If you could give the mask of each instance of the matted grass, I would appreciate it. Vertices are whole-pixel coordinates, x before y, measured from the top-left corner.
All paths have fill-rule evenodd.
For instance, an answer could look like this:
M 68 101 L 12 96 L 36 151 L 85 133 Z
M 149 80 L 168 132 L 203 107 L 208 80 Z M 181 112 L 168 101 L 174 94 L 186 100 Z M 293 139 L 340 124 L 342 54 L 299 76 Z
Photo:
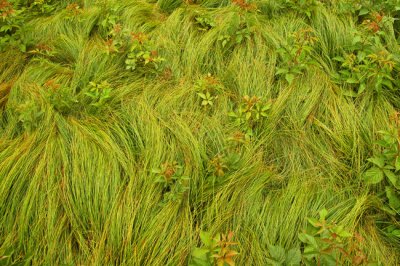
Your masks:
M 356 98 L 343 95 L 341 86 L 332 81 L 331 73 L 335 71 L 334 57 L 351 44 L 354 30 L 359 27 L 353 16 L 336 13 L 336 3 L 319 7 L 310 19 L 293 11 L 281 11 L 276 1 L 265 0 L 255 1 L 259 11 L 245 11 L 228 1 L 206 0 L 190 5 L 177 0 L 147 1 L 143 0 L 103 1 L 78 1 L 81 12 L 66 20 L 65 6 L 73 1 L 60 1 L 58 11 L 46 16 L 38 16 L 28 21 L 29 30 L 24 34 L 35 44 L 45 44 L 53 54 L 49 56 L 25 53 L 9 48 L 0 54 L 0 256 L 12 255 L 14 261 L 41 265 L 187 265 L 193 247 L 198 246 L 200 229 L 214 233 L 234 231 L 239 253 L 235 260 L 237 265 L 267 265 L 268 243 L 290 248 L 300 246 L 298 235 L 307 225 L 307 217 L 315 217 L 323 207 L 331 212 L 330 218 L 353 232 L 359 232 L 365 239 L 364 245 L 369 259 L 387 265 L 400 265 L 400 243 L 388 238 L 375 224 L 381 215 L 377 210 L 379 203 L 360 177 L 367 167 L 367 158 L 372 155 L 376 132 L 389 127 L 389 117 L 400 105 L 398 94 L 366 92 Z M 106 54 L 105 31 L 99 26 L 113 8 L 122 27 L 129 31 L 147 33 L 164 60 L 162 71 L 156 75 L 125 69 L 126 52 Z M 304 28 L 311 28 L 318 39 L 311 57 L 320 64 L 311 66 L 290 84 L 275 75 L 279 59 L 278 48 L 285 44 L 292 33 Z M 258 122 L 250 141 L 237 143 L 229 139 L 241 130 L 228 115 L 240 102 L 244 95 L 257 96 L 273 101 L 267 117 Z M 108 81 L 111 88 L 109 101 L 93 113 L 83 104 L 63 112 L 53 106 L 46 93 L 54 93 L 45 84 L 50 80 L 66 93 L 60 97 L 66 101 L 76 96 L 90 82 Z M 175 201 L 163 201 L 163 189 L 151 171 L 164 163 L 174 161 L 184 166 L 184 175 L 189 176 L 189 191 Z M 209 162 L 218 154 L 234 153 L 241 155 L 236 168 L 220 177 L 221 181 L 212 187 L 209 181 Z M 222 88 L 212 107 L 203 108 L 194 84 L 209 73 L 220 81 Z M 218 39 L 239 21 L 248 25 L 252 32 L 251 38 L 223 47 Z M 205 31 L 199 30 L 194 19 L 200 13 L 215 18 L 215 27 Z M 395 54 L 400 51 L 392 29 L 387 29 L 386 49 Z

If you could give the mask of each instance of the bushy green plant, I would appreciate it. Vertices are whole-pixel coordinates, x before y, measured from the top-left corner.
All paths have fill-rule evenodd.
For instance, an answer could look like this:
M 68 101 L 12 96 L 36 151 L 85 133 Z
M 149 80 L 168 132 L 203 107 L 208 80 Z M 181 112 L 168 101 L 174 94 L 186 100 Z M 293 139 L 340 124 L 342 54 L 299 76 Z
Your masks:
M 127 71 L 128 70 L 134 70 L 138 68 L 144 68 L 146 67 L 152 70 L 160 70 L 161 63 L 166 60 L 158 55 L 157 51 L 146 35 L 140 32 L 136 34 L 132 32 L 132 40 L 127 57 L 125 61 Z
M 234 32 L 233 34 L 225 34 L 221 35 L 218 37 L 218 41 L 221 43 L 222 47 L 227 47 L 231 46 L 235 44 L 240 44 L 245 40 L 249 40 L 251 39 L 251 35 L 252 33 L 250 29 L 246 27 L 242 27 Z
M 320 3 L 318 0 L 284 0 L 282 4 L 286 8 L 288 8 L 296 11 L 297 13 L 306 15 L 309 18 L 311 18 Z
M 25 53 L 27 44 L 23 39 L 23 27 L 26 19 L 25 14 L 25 8 L 18 9 L 10 2 L 6 0 L 0 0 L 0 51 L 4 51 L 8 46 L 15 47 Z
M 105 37 L 114 35 L 114 29 L 116 25 L 120 24 L 120 20 L 118 15 L 117 14 L 119 9 L 119 5 L 115 5 L 108 9 L 106 14 L 100 19 L 98 23 L 98 27 L 99 27 L 101 32 L 106 35 Z
M 176 162 L 167 162 L 163 163 L 160 167 L 152 170 L 152 173 L 157 175 L 156 176 L 155 182 L 161 184 L 163 188 L 163 199 L 162 204 L 171 201 L 177 201 L 182 199 L 184 195 L 188 192 L 189 188 L 189 180 L 190 180 L 188 176 L 183 175 L 183 166 L 179 164 L 175 161 Z
M 49 80 L 44 85 L 44 95 L 55 110 L 61 114 L 65 115 L 74 114 L 85 111 L 89 114 L 95 114 L 104 109 L 111 97 L 110 94 L 112 89 L 110 84 L 106 81 L 98 83 L 94 82 L 89 82 L 89 84 L 79 91 L 77 93 L 69 87 L 58 84 L 53 80 Z
M 90 82 L 83 92 L 83 93 L 86 97 L 86 99 L 84 100 L 86 108 L 89 112 L 94 113 L 95 113 L 102 109 L 110 99 L 111 98 L 110 94 L 112 89 L 110 84 L 106 81 L 104 81 L 100 83 Z
M 56 5 L 53 0 L 45 0 L 25 1 L 14 1 L 0 0 L 0 52 L 10 47 L 18 48 L 22 52 L 26 52 L 28 47 L 32 44 L 30 39 L 25 36 L 28 30 L 26 21 L 35 17 L 43 15 L 51 15 L 56 9 Z
M 253 136 L 253 131 L 259 122 L 268 115 L 268 110 L 272 107 L 272 102 L 263 100 L 260 97 L 254 96 L 251 97 L 247 95 L 243 97 L 243 98 L 241 103 L 237 106 L 236 110 L 229 112 L 229 116 L 233 118 L 236 126 L 243 130 L 247 136 Z
M 203 77 L 200 78 L 195 82 L 194 87 L 198 96 L 199 97 L 201 101 L 201 105 L 205 108 L 207 108 L 213 106 L 215 101 L 218 97 L 218 95 L 223 89 L 223 88 L 220 81 L 209 73 Z
M 290 37 L 287 44 L 278 49 L 278 52 L 281 58 L 279 66 L 276 71 L 276 75 L 284 77 L 286 81 L 290 84 L 292 83 L 296 76 L 302 74 L 311 65 L 316 63 L 312 58 L 311 54 L 313 51 L 313 46 L 317 39 L 311 29 L 303 29 L 293 33 Z
M 295 266 L 300 265 L 301 259 L 302 259 L 300 249 L 298 248 L 294 248 L 287 250 L 284 248 L 280 246 L 270 245 L 268 245 L 269 256 L 267 259 L 269 265 L 278 266 Z
M 232 247 L 238 244 L 233 241 L 234 232 L 229 232 L 227 235 L 223 234 L 218 234 L 214 236 L 209 232 L 201 231 L 200 234 L 200 238 L 202 243 L 201 247 L 195 247 L 192 252 L 191 256 L 191 260 L 189 263 L 190 266 L 226 266 L 224 265 L 234 266 L 235 264 L 234 259 L 239 253 Z
M 327 220 L 328 214 L 328 210 L 324 209 L 319 212 L 319 219 L 312 218 L 308 218 L 309 225 L 310 225 L 306 231 L 299 234 L 299 238 L 303 244 L 303 262 L 307 265 L 376 265 L 369 263 L 367 257 L 362 248 L 363 238 L 358 234 L 352 234 L 342 226 Z
M 352 1 L 348 0 L 344 0 L 339 2 L 340 5 L 342 5 L 344 11 L 347 11 L 355 14 L 358 16 L 363 16 L 371 14 L 375 12 L 381 12 L 389 14 L 393 14 L 400 10 L 400 2 L 397 0 L 384 0 L 380 1 L 366 0 L 360 0 Z
M 68 20 L 71 20 L 78 17 L 83 11 L 81 6 L 77 3 L 71 3 L 67 5 L 65 9 L 65 13 L 64 18 Z
M 374 153 L 374 156 L 368 159 L 371 164 L 370 168 L 364 172 L 364 179 L 366 183 L 374 185 L 381 184 L 383 185 L 384 189 L 380 195 L 383 196 L 384 205 L 382 209 L 392 216 L 397 218 L 400 217 L 400 118 L 399 113 L 395 113 L 393 119 L 395 122 L 393 127 L 388 130 L 383 131 L 379 131 L 381 136 L 380 140 L 376 142 L 377 148 Z M 393 226 L 399 227 L 395 230 L 400 229 L 399 226 L 394 224 Z
M 38 127 L 40 121 L 44 114 L 44 112 L 40 106 L 36 103 L 33 101 L 28 101 L 24 103 L 19 105 L 16 110 L 17 110 L 18 114 L 18 120 L 22 127 L 25 131 L 30 132 L 34 130 Z
M 217 40 L 224 49 L 224 51 L 228 51 L 237 45 L 239 45 L 247 40 L 250 40 L 253 34 L 254 30 L 249 22 L 250 21 L 245 20 L 243 15 L 238 14 L 234 14 L 232 24 L 223 32 L 219 35 Z
M 221 184 L 224 179 L 223 178 L 226 174 L 234 171 L 238 169 L 241 157 L 240 154 L 233 152 L 228 152 L 225 154 L 218 154 L 211 159 L 208 164 L 207 170 L 208 174 L 207 180 L 212 186 L 216 185 Z
M 61 114 L 66 115 L 71 114 L 79 110 L 79 102 L 77 97 L 74 92 L 70 88 L 66 86 L 62 86 L 53 80 L 49 80 L 43 85 L 44 89 L 44 95 L 50 104 L 55 110 Z
M 195 17 L 195 23 L 200 31 L 207 31 L 215 27 L 216 25 L 216 24 L 215 20 L 211 17 L 207 15 L 203 14 L 200 14 Z
M 339 72 L 336 76 L 338 80 L 350 86 L 351 90 L 345 93 L 351 96 L 357 96 L 364 92 L 367 89 L 372 89 L 379 93 L 380 93 L 384 90 L 394 90 L 394 80 L 395 82 L 394 73 L 395 63 L 391 54 L 383 50 L 376 53 L 367 53 L 363 51 L 359 51 L 356 53 L 347 54 L 342 57 L 334 57 L 335 60 L 341 63 Z
M 249 11 L 253 11 L 257 10 L 257 4 L 250 1 L 242 0 L 232 0 L 232 4 L 233 4 L 239 7 L 243 10 Z

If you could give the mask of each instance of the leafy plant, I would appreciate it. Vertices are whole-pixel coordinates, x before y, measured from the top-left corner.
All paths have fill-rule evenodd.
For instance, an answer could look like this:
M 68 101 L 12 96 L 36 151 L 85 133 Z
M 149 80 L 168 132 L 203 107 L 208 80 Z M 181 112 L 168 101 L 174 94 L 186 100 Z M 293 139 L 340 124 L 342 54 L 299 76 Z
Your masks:
M 244 10 L 248 11 L 252 11 L 257 10 L 257 5 L 254 3 L 249 3 L 248 1 L 244 0 L 232 0 L 232 4 L 233 4 L 239 7 Z
M 154 70 L 159 70 L 161 62 L 166 60 L 157 54 L 159 53 L 154 48 L 152 44 L 148 39 L 148 38 L 145 34 L 140 32 L 136 34 L 132 32 L 132 42 L 130 46 L 129 52 L 125 61 L 127 71 L 128 70 L 134 70 L 138 68 L 142 68 L 147 67 Z
M 88 86 L 83 92 L 84 95 L 87 96 L 84 102 L 88 111 L 92 113 L 95 113 L 102 109 L 109 100 L 111 98 L 110 95 L 112 89 L 110 85 L 107 81 L 104 81 L 100 83 L 91 82 L 90 81 Z
M 30 6 L 32 11 L 40 14 L 50 14 L 56 9 L 56 5 L 55 5 L 53 0 L 35 0 Z
M 29 132 L 30 132 L 36 129 L 38 125 L 44 114 L 44 111 L 35 102 L 31 101 L 27 101 L 17 107 L 18 116 L 18 120 L 21 125 L 22 125 L 23 129 Z
M 97 25 L 101 34 L 105 40 L 105 46 L 107 54 L 118 53 L 124 51 L 129 44 L 132 37 L 130 32 L 126 28 L 125 30 L 123 26 L 118 15 L 119 5 L 110 7 L 112 8 L 106 7 L 107 13 L 99 21 Z
M 287 250 L 280 246 L 268 245 L 268 250 L 270 255 L 267 259 L 267 260 L 270 265 L 277 266 L 293 266 L 300 265 L 301 259 L 302 259 L 301 254 L 301 252 L 299 248 L 294 248 Z
M 392 14 L 400 10 L 400 2 L 397 0 L 384 0 L 380 1 L 366 0 L 343 0 L 339 2 L 341 12 L 349 12 L 354 14 L 358 16 L 365 16 L 371 14 L 375 12 L 383 12 L 391 15 Z
M 373 12 L 369 17 L 371 18 L 363 20 L 362 25 L 368 33 L 378 33 L 382 36 L 385 35 L 385 32 L 380 30 L 385 26 L 385 24 L 392 22 L 393 19 L 392 19 L 387 16 L 381 14 L 377 12 Z
M 352 96 L 357 96 L 364 92 L 366 89 L 371 88 L 380 94 L 384 89 L 395 90 L 394 83 L 395 82 L 394 75 L 394 69 L 396 65 L 391 54 L 383 50 L 376 53 L 372 53 L 368 54 L 362 51 L 358 51 L 357 54 L 348 54 L 343 57 L 334 57 L 335 60 L 341 63 L 341 68 L 339 71 L 340 75 L 336 75 L 336 78 L 340 81 L 349 85 L 353 90 L 346 93 Z
M 216 96 L 210 96 L 212 95 L 208 92 L 204 93 L 199 92 L 198 94 L 197 92 L 198 96 L 202 99 L 202 101 L 201 105 L 205 107 L 211 106 L 213 105 L 213 101 L 218 97 Z
M 245 133 L 249 137 L 253 135 L 253 130 L 260 121 L 268 115 L 267 112 L 272 106 L 272 102 L 263 100 L 259 97 L 255 96 L 251 97 L 247 95 L 243 97 L 242 102 L 235 110 L 230 112 L 228 115 L 234 119 L 235 125 L 241 128 Z
M 304 14 L 305 15 L 310 19 L 320 3 L 318 0 L 284 0 L 283 5 L 285 7 L 294 10 L 300 14 Z
M 163 185 L 163 204 L 169 201 L 173 201 L 180 200 L 184 196 L 189 189 L 189 178 L 183 174 L 183 166 L 175 162 L 169 163 L 171 162 L 167 162 L 162 164 L 159 168 L 151 170 L 155 175 L 156 173 L 156 178 L 155 182 Z
M 252 33 L 249 28 L 245 27 L 243 27 L 234 32 L 234 34 L 230 35 L 231 34 L 220 35 L 217 40 L 221 43 L 222 47 L 226 47 L 229 43 L 229 45 L 238 44 L 242 43 L 245 40 L 249 40 L 251 39 L 251 35 Z
M 210 181 L 212 185 L 220 184 L 223 179 L 222 179 L 226 174 L 231 172 L 237 170 L 241 159 L 240 154 L 232 152 L 225 154 L 218 154 L 211 159 L 208 164 L 207 173 L 208 171 L 208 178 L 207 176 L 208 181 Z
M 201 101 L 201 105 L 206 108 L 214 105 L 214 101 L 219 97 L 216 94 L 221 92 L 223 88 L 222 85 L 218 79 L 214 77 L 209 73 L 207 75 L 197 80 L 194 86 L 195 90 Z
M 234 132 L 232 135 L 227 138 L 227 140 L 231 142 L 235 147 L 236 145 L 236 150 L 239 150 L 241 144 L 249 143 L 251 139 L 251 134 L 246 134 L 239 130 L 239 131 Z
M 32 55 L 45 57 L 49 58 L 54 56 L 56 54 L 52 47 L 49 46 L 43 43 L 40 43 L 31 48 L 27 53 Z
M 195 17 L 195 23 L 198 27 L 199 30 L 203 31 L 207 31 L 215 27 L 216 25 L 215 20 L 210 17 L 211 16 L 203 15 L 199 15 Z
M 61 114 L 66 115 L 79 111 L 79 102 L 77 97 L 70 88 L 56 83 L 55 80 L 49 80 L 42 86 L 45 88 L 44 93 L 45 98 L 47 99 L 50 104 L 55 110 Z
M 219 35 L 217 40 L 225 50 L 225 51 L 229 51 L 230 49 L 231 48 L 242 43 L 247 40 L 250 40 L 253 33 L 253 29 L 250 24 L 249 21 L 243 19 L 243 15 L 237 14 L 233 17 L 233 23 L 227 28 L 225 32 Z
M 364 173 L 364 179 L 367 184 L 378 184 L 383 183 L 385 187 L 386 204 L 384 208 L 385 211 L 392 215 L 400 215 L 400 120 L 399 113 L 395 113 L 392 119 L 395 121 L 395 125 L 389 131 L 379 131 L 382 137 L 380 140 L 376 142 L 379 147 L 374 156 L 367 160 L 373 165 Z
M 295 78 L 295 76 L 303 73 L 310 65 L 315 64 L 315 60 L 312 60 L 311 54 L 313 50 L 313 44 L 318 40 L 311 29 L 302 29 L 297 32 L 293 33 L 289 39 L 288 44 L 278 49 L 278 53 L 280 54 L 281 60 L 280 66 L 277 68 L 276 75 L 282 75 L 289 84 L 291 84 Z
M 303 244 L 303 260 L 306 265 L 342 265 L 346 264 L 355 265 L 363 265 L 368 264 L 367 257 L 363 251 L 361 245 L 364 239 L 358 234 L 352 234 L 345 229 L 345 228 L 327 220 L 328 213 L 326 209 L 324 209 L 319 212 L 319 219 L 312 218 L 308 218 L 309 225 L 307 231 L 299 234 L 299 238 Z
M 71 3 L 69 4 L 68 4 L 65 10 L 66 10 L 66 12 L 64 18 L 69 20 L 74 18 L 76 17 L 83 12 L 82 9 L 82 7 L 77 3 Z
M 20 51 L 24 52 L 26 51 L 27 41 L 23 39 L 24 25 L 26 19 L 25 14 L 25 8 L 17 9 L 12 3 L 5 0 L 0 0 L 0 51 L 4 51 L 9 46 L 13 47 L 17 47 Z
M 218 234 L 214 237 L 209 233 L 201 230 L 200 234 L 200 238 L 202 243 L 202 247 L 195 247 L 192 252 L 191 260 L 189 263 L 190 266 L 222 266 L 226 265 L 233 266 L 235 265 L 234 259 L 239 253 L 232 248 L 238 243 L 232 242 L 234 234 L 233 232 L 229 232 L 227 235 L 223 234 Z
M 111 36 L 115 35 L 114 30 L 115 26 L 119 24 L 120 24 L 119 16 L 117 14 L 119 7 L 120 6 L 116 5 L 111 7 L 105 15 L 105 16 L 100 19 L 98 23 L 98 27 L 100 28 L 101 32 L 106 34 L 107 36 Z

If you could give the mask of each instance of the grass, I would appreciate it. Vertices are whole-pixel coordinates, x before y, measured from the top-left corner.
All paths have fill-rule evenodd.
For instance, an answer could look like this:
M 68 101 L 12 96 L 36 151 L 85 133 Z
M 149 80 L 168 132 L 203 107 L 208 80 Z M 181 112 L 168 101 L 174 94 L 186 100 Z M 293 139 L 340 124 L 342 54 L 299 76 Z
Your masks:
M 330 218 L 353 232 L 358 232 L 366 239 L 363 244 L 369 259 L 387 265 L 400 265 L 399 240 L 387 236 L 376 224 L 384 218 L 374 191 L 362 181 L 362 174 L 368 167 L 367 158 L 371 157 L 378 130 L 385 130 L 391 123 L 388 117 L 400 107 L 398 93 L 368 91 L 355 99 L 342 94 L 342 87 L 332 80 L 331 73 L 336 71 L 333 57 L 352 43 L 353 33 L 359 26 L 353 15 L 336 13 L 337 1 L 318 8 L 311 18 L 291 10 L 283 12 L 276 1 L 264 0 L 255 1 L 259 11 L 246 11 L 228 1 L 204 0 L 192 5 L 175 0 L 99 1 L 77 1 L 81 11 L 67 20 L 65 7 L 71 1 L 60 1 L 55 12 L 28 19 L 24 37 L 34 44 L 46 44 L 52 56 L 24 53 L 11 47 L 0 53 L 0 192 L 0 258 L 10 256 L 14 262 L 44 265 L 187 265 L 193 248 L 199 245 L 199 234 L 201 230 L 219 233 L 234 231 L 240 254 L 235 259 L 237 265 L 267 265 L 268 244 L 277 244 L 288 248 L 300 246 L 298 235 L 307 225 L 307 217 L 315 217 L 323 207 L 331 212 Z M 106 54 L 105 49 L 105 30 L 98 25 L 113 11 L 125 30 L 147 33 L 159 53 L 165 60 L 159 73 L 125 70 L 125 52 Z M 291 33 L 310 26 L 318 40 L 311 56 L 318 64 L 309 67 L 290 84 L 274 75 L 280 61 L 277 49 L 286 43 Z M 229 139 L 240 131 L 228 116 L 244 95 L 257 96 L 274 102 L 268 116 L 257 123 L 252 140 L 239 143 Z M 162 203 L 165 190 L 156 182 L 152 170 L 164 163 L 175 161 L 184 166 L 184 174 L 190 178 L 188 191 L 177 200 Z M 195 89 L 195 82 L 210 73 L 221 82 L 223 88 L 211 107 L 203 108 Z M 238 153 L 240 158 L 236 169 L 225 173 L 215 185 L 210 184 L 208 164 L 216 155 Z M 83 92 L 90 81 L 98 82 L 107 81 L 112 88 L 109 99 L 92 113 L 90 103 Z M 252 33 L 250 38 L 222 47 L 218 38 L 245 23 Z M 198 14 L 206 14 L 215 18 L 216 26 L 207 31 L 200 31 L 193 21 Z M 399 50 L 394 29 L 389 27 L 385 36 L 386 49 L 395 55 Z M 66 104 L 52 102 L 47 94 L 59 93 Z M 50 80 L 59 87 L 53 89 L 45 84 Z

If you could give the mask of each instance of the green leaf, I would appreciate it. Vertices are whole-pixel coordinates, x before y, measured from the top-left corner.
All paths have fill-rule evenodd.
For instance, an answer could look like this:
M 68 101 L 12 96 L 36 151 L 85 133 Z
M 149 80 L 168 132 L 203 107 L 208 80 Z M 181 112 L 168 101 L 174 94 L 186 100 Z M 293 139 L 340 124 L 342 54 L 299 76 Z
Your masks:
M 361 42 L 361 36 L 357 35 L 353 38 L 352 43 L 353 45 L 358 43 Z
M 325 220 L 328 213 L 328 212 L 325 208 L 323 209 L 319 212 L 320 220 Z
M 202 242 L 205 246 L 212 246 L 212 236 L 209 232 L 201 231 L 200 234 L 200 238 Z
M 359 87 L 358 90 L 357 94 L 359 95 L 363 93 L 364 92 L 366 88 L 366 84 L 363 82 L 362 82 Z
M 277 72 L 276 70 L 276 75 L 285 74 L 289 72 L 289 70 L 284 68 L 278 68 Z
M 10 25 L 5 25 L 0 28 L 0 32 L 5 32 L 11 30 L 12 30 L 12 26 Z
M 385 188 L 387 199 L 388 197 L 389 202 L 389 206 L 398 212 L 400 212 L 400 201 L 399 194 L 392 188 L 388 186 Z
M 387 79 L 383 79 L 381 83 L 387 87 L 388 88 L 392 90 L 393 90 L 393 85 L 391 81 Z
M 287 73 L 286 75 L 285 73 L 285 78 L 286 80 L 289 84 L 290 85 L 293 81 L 295 77 L 293 74 L 289 73 Z
M 384 175 L 383 171 L 379 168 L 375 167 L 372 167 L 364 173 L 364 180 L 369 184 L 376 184 L 382 181 Z
M 300 265 L 301 259 L 301 253 L 299 249 L 297 248 L 293 248 L 288 251 L 286 256 L 285 263 L 288 266 L 295 266 Z
M 360 10 L 358 15 L 361 16 L 365 15 L 371 12 L 366 8 L 364 7 L 362 8 L 360 9 L 362 10 Z
M 197 248 L 196 246 L 192 252 L 192 256 L 196 258 L 203 259 L 207 259 L 207 255 L 209 252 L 209 250 L 207 249 L 201 248 Z
M 247 121 L 248 120 L 249 120 L 252 114 L 251 112 L 247 112 L 245 116 Z
M 336 227 L 335 227 L 333 231 L 339 236 L 345 238 L 352 237 L 352 234 L 349 232 L 345 230 L 344 230 L 343 226 L 338 226 Z
M 396 171 L 399 171 L 400 169 L 400 156 L 397 156 L 395 160 L 395 167 Z
M 385 159 L 382 157 L 372 157 L 366 160 L 376 165 L 380 168 L 383 168 L 385 165 Z
M 26 45 L 24 44 L 19 44 L 18 46 L 21 52 L 26 52 Z
M 344 96 L 353 97 L 357 97 L 358 95 L 357 93 L 351 90 L 343 90 L 343 92 L 342 92 Z
M 385 169 L 383 170 L 386 176 L 389 180 L 390 182 L 395 188 L 400 189 L 400 187 L 398 185 L 398 176 L 392 172 L 392 171 Z
M 395 170 L 395 167 L 391 165 L 386 165 L 382 168 L 384 169 L 391 170 Z
M 344 62 L 345 61 L 343 57 L 339 56 L 335 57 L 332 59 L 339 62 Z
M 239 44 L 241 43 L 243 39 L 243 35 L 240 34 L 236 36 L 236 43 Z
M 205 99 L 207 98 L 205 94 L 203 93 L 197 93 L 199 97 L 200 95 L 200 98 Z
M 316 227 L 320 227 L 320 221 L 314 218 L 308 218 L 308 221 L 312 226 Z
M 337 265 L 337 260 L 336 256 L 329 254 L 324 254 L 324 256 L 322 256 L 322 260 L 321 265 L 328 266 L 337 266 L 338 264 Z
M 400 238 L 400 230 L 398 229 L 396 230 L 392 230 L 394 231 L 390 232 L 390 234 L 396 237 Z
M 315 248 L 318 248 L 318 244 L 315 238 L 315 237 L 312 236 L 308 234 L 304 233 L 300 233 L 299 235 L 299 239 L 304 243 L 309 244 Z
M 280 263 L 283 263 L 285 260 L 285 249 L 283 247 L 271 245 L 268 245 L 268 250 L 272 258 L 276 261 Z
M 228 116 L 233 117 L 237 117 L 238 115 L 234 112 L 232 111 L 228 113 Z
M 356 84 L 360 82 L 356 79 L 357 78 L 352 77 L 351 77 L 347 79 L 346 82 L 352 84 Z

